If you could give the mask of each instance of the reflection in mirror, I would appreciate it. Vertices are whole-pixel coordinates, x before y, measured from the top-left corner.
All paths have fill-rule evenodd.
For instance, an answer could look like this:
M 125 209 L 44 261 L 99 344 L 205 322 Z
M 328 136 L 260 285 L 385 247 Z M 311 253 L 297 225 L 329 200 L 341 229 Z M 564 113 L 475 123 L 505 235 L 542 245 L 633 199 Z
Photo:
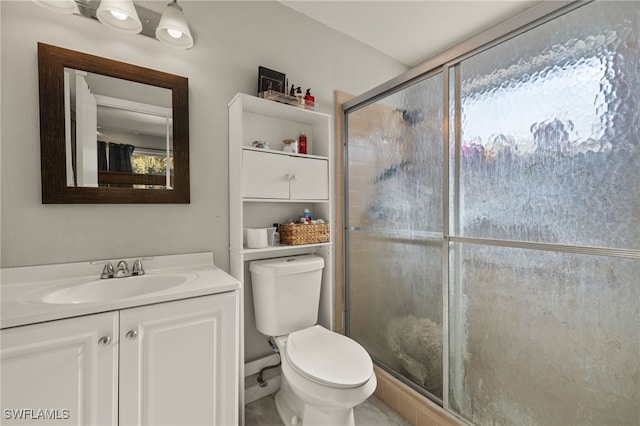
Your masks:
M 69 68 L 65 68 L 65 139 L 67 162 L 67 185 L 74 187 L 125 187 L 143 189 L 171 189 L 173 169 L 173 144 L 171 92 L 167 89 L 114 78 L 102 75 Z
M 189 179 L 188 80 L 183 77 L 49 45 L 38 43 L 42 193 L 43 203 L 190 203 Z

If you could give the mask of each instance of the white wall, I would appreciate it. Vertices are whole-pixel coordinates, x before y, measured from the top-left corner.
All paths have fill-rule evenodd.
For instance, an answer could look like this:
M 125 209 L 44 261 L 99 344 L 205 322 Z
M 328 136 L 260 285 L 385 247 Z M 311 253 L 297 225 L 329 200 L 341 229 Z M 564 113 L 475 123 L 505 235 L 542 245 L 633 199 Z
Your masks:
M 189 51 L 172 49 L 148 37 L 119 34 L 94 21 L 74 15 L 58 15 L 27 1 L 2 1 L 0 39 L 1 113 L 1 267 L 9 267 L 100 259 L 208 251 L 214 251 L 217 265 L 228 271 L 228 191 L 227 104 L 236 92 L 255 94 L 257 87 L 257 67 L 261 65 L 287 73 L 290 82 L 312 90 L 323 112 L 332 113 L 333 89 L 359 94 L 407 70 L 405 66 L 366 46 L 315 22 L 275 2 L 230 2 L 181 0 L 180 4 L 188 18 L 196 45 Z M 38 99 L 37 46 L 38 41 L 189 77 L 191 201 L 188 205 L 41 205 Z

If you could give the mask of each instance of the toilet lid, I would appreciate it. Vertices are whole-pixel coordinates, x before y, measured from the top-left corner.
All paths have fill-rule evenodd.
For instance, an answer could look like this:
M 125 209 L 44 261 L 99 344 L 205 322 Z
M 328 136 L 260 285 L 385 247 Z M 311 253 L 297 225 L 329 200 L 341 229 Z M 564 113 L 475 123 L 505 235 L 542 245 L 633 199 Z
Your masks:
M 316 325 L 290 334 L 287 341 L 286 354 L 292 366 L 298 373 L 315 382 L 335 388 L 350 388 L 357 387 L 368 381 L 373 373 L 373 365 L 370 357 L 366 350 L 356 342 L 349 338 Z

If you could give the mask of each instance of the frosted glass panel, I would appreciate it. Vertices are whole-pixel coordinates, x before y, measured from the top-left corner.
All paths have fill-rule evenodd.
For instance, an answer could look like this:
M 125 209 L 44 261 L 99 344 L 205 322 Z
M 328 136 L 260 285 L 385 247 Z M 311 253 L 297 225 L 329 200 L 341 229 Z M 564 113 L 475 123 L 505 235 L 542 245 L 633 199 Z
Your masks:
M 640 417 L 640 357 L 640 293 L 637 278 L 640 274 L 640 260 L 624 259 L 473 245 L 457 245 L 452 252 L 459 256 L 459 267 L 450 296 L 451 308 L 455 311 L 450 320 L 451 342 L 451 384 L 450 399 L 452 407 L 476 424 L 515 425 L 636 425 Z
M 351 231 L 349 241 L 350 250 L 349 277 L 350 315 L 349 335 L 364 346 L 373 358 L 407 378 L 439 398 L 442 398 L 442 291 L 441 256 L 442 244 L 438 242 L 411 241 L 365 232 Z
M 640 174 L 639 90 L 638 43 L 640 36 L 640 7 L 637 2 L 595 2 L 463 61 L 460 66 L 461 80 L 460 215 L 461 236 L 634 249 L 640 249 Z
M 436 232 L 442 233 L 442 76 L 437 75 L 350 114 L 348 118 L 348 148 L 349 226 Z
M 440 400 L 442 396 L 442 167 L 442 112 L 443 84 L 441 75 L 436 75 L 348 115 L 348 229 L 348 334 L 366 348 L 373 358 Z

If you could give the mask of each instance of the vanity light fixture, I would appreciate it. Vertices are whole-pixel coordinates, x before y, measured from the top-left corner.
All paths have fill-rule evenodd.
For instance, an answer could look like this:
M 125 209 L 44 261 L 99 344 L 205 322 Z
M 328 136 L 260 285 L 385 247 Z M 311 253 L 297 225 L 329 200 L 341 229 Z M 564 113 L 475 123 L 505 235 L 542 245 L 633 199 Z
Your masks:
M 124 33 L 135 34 L 142 32 L 142 25 L 135 8 L 132 0 L 102 0 L 96 14 L 99 21 L 111 29 Z
M 162 14 L 150 9 L 134 4 L 134 0 L 30 0 L 34 3 L 51 11 L 70 14 L 74 13 L 81 16 L 99 21 L 114 30 L 125 33 L 134 34 L 141 34 L 158 40 L 174 48 L 189 49 L 195 44 L 185 16 L 181 7 L 177 4 L 177 0 L 172 0 L 165 8 Z
M 65 14 L 73 14 L 76 10 L 76 4 L 75 0 L 31 0 L 35 3 L 45 8 L 50 11 Z
M 193 46 L 193 41 L 187 21 L 181 7 L 177 4 L 177 0 L 174 0 L 168 4 L 164 10 L 156 31 L 156 37 L 162 42 L 173 47 L 188 49 Z

